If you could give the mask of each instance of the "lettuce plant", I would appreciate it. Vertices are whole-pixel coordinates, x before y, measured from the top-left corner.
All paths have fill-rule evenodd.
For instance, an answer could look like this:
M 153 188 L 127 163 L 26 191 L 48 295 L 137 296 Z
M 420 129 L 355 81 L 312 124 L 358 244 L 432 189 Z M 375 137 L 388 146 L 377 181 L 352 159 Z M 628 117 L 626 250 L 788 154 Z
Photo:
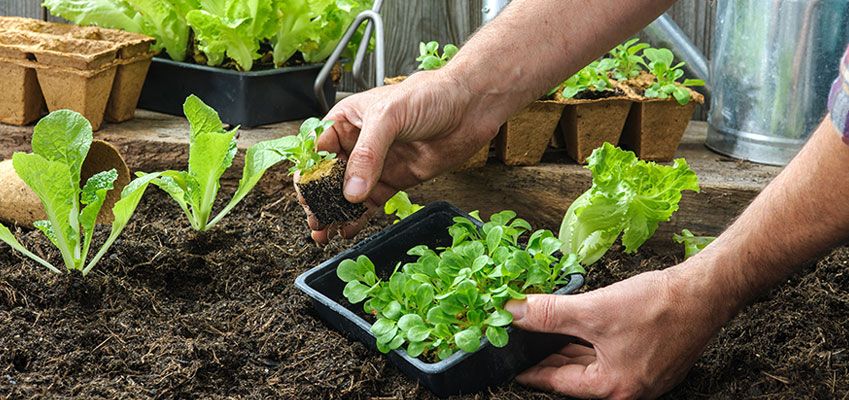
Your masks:
M 409 250 L 407 254 L 417 257 L 416 261 L 397 266 L 387 281 L 379 279 L 373 263 L 365 256 L 341 262 L 337 270 L 338 277 L 346 283 L 343 294 L 353 305 L 364 301 L 363 310 L 377 318 L 370 330 L 375 336 L 378 349 L 385 353 L 404 346 L 408 356 L 445 359 L 457 351 L 474 352 L 478 349 L 484 336 L 496 347 L 504 347 L 508 342 L 507 326 L 512 322 L 512 315 L 502 307 L 510 299 L 523 299 L 526 293 L 552 293 L 555 288 L 568 282 L 566 275 L 585 272 L 574 255 L 560 258 L 557 253 L 562 243 L 548 230 L 539 230 L 530 235 L 525 246 L 520 245 L 519 238 L 531 230 L 530 225 L 510 210 L 495 214 L 479 229 L 472 221 L 458 216 L 449 230 L 452 240 L 451 246 L 443 249 L 431 249 L 426 246 L 418 246 Z
M 92 129 L 90 124 L 81 114 L 68 110 L 59 110 L 51 113 L 38 122 L 33 131 L 32 142 L 33 153 L 14 153 L 13 166 L 18 175 L 40 199 L 48 219 L 36 222 L 35 226 L 59 249 L 66 269 L 80 271 L 85 276 L 95 266 L 115 241 L 131 218 L 147 187 L 155 175 L 136 179 L 123 189 L 120 200 L 115 203 L 111 211 L 114 217 L 109 235 L 95 256 L 88 260 L 96 222 L 107 196 L 118 176 L 117 170 L 104 171 L 91 176 L 81 188 L 81 169 L 92 142 Z M 60 269 L 26 249 L 15 237 L 8 228 L 0 224 L 0 239 L 16 250 L 56 273 L 61 273 Z
M 673 239 L 676 243 L 683 244 L 685 251 L 685 258 L 689 258 L 697 254 L 715 240 L 717 237 L 709 236 L 695 236 L 692 232 L 687 229 L 683 229 L 681 234 L 674 234 Z
M 412 203 L 407 193 L 403 191 L 399 191 L 385 203 L 384 208 L 385 214 L 390 215 L 394 214 L 397 218 L 396 223 L 408 217 L 425 207 L 418 204 Z
M 646 43 L 640 43 L 638 38 L 633 38 L 617 46 L 608 53 L 613 61 L 613 68 L 611 72 L 614 78 L 618 80 L 625 80 L 637 77 L 642 70 L 642 66 L 645 62 L 643 57 L 637 54 L 651 46 Z
M 93 25 L 145 34 L 157 39 L 153 49 L 165 49 L 172 59 L 180 61 L 185 59 L 188 53 L 190 31 L 186 18 L 187 12 L 200 6 L 200 0 L 43 0 L 43 6 L 50 10 L 51 14 L 81 25 Z
M 296 139 L 293 137 L 285 137 L 258 143 L 250 147 L 246 153 L 243 174 L 236 192 L 224 208 L 211 221 L 212 209 L 220 188 L 220 179 L 224 172 L 230 168 L 237 151 L 236 128 L 229 131 L 225 129 L 216 111 L 202 102 L 198 97 L 192 95 L 184 102 L 184 112 L 190 124 L 188 169 L 184 171 L 169 170 L 157 173 L 152 183 L 170 195 L 182 209 L 195 230 L 206 231 L 222 220 L 256 185 L 268 169 L 286 159 L 281 150 L 291 148 Z M 141 172 L 139 176 L 149 176 Z
M 602 257 L 621 234 L 626 253 L 633 253 L 654 234 L 660 222 L 667 221 L 677 209 L 684 190 L 699 191 L 698 178 L 683 159 L 677 159 L 669 166 L 638 160 L 634 153 L 617 148 L 606 142 L 602 147 L 595 150 L 588 159 L 587 167 L 592 173 L 592 187 L 576 199 L 567 210 L 561 225 L 559 237 L 563 244 L 561 249 L 564 254 L 575 253 L 582 265 L 588 266 Z
M 674 57 L 673 53 L 667 49 L 661 49 L 648 48 L 642 52 L 648 62 L 642 61 L 650 73 L 655 76 L 655 81 L 644 91 L 644 97 L 651 98 L 668 99 L 671 95 L 681 105 L 687 104 L 691 99 L 690 91 L 685 87 L 700 86 L 704 86 L 704 81 L 697 79 L 686 79 L 680 83 L 676 81 L 683 76 L 684 72 L 681 68 L 686 64 L 682 62 L 672 66 Z
M 289 171 L 290 175 L 296 172 L 304 173 L 308 172 L 316 167 L 324 161 L 335 159 L 336 154 L 325 151 L 318 151 L 316 145 L 318 139 L 327 129 L 333 125 L 333 121 L 322 121 L 317 118 L 309 118 L 303 122 L 299 129 L 299 133 L 288 141 L 285 146 L 278 148 L 282 155 L 293 164 Z
M 417 69 L 424 70 L 435 70 L 440 68 L 447 64 L 454 56 L 459 51 L 458 47 L 452 44 L 445 44 L 443 47 L 441 56 L 439 53 L 439 43 L 435 41 L 431 41 L 426 44 L 422 41 L 419 45 L 420 56 L 416 58 L 416 61 L 421 62 Z
M 147 0 L 45 0 L 44 5 L 52 14 L 82 25 L 96 25 L 146 34 L 156 39 L 155 49 L 164 48 L 172 60 L 183 61 L 191 55 L 190 47 L 196 49 L 209 66 L 220 66 L 231 58 L 238 68 L 245 71 L 252 70 L 255 61 L 270 52 L 275 65 L 282 66 L 298 51 L 306 62 L 321 62 L 328 58 L 357 14 L 372 7 L 372 0 Z
M 613 68 L 613 63 L 611 59 L 605 59 L 600 61 L 594 61 L 569 78 L 549 93 L 552 94 L 560 89 L 562 97 L 569 99 L 575 98 L 579 94 L 586 91 L 602 92 L 615 90 L 608 76 L 609 71 Z

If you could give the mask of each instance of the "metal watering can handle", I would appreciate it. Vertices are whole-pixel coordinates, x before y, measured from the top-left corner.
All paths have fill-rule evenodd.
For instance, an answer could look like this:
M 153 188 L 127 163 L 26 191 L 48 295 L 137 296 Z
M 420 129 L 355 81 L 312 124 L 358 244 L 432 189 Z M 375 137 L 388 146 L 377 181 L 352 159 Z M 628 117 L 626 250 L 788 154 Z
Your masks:
M 382 6 L 383 0 L 375 0 L 373 8 L 360 13 L 351 24 L 317 76 L 314 86 L 314 93 L 320 104 L 323 114 L 330 111 L 330 103 L 323 90 L 326 82 L 330 75 L 334 66 L 338 61 L 356 31 L 364 22 L 368 21 L 353 64 L 353 73 L 355 82 L 362 88 L 367 88 L 368 84 L 364 76 L 363 66 L 364 60 L 367 54 L 368 46 L 373 30 L 375 31 L 375 86 L 382 86 L 385 76 L 384 25 L 379 12 Z

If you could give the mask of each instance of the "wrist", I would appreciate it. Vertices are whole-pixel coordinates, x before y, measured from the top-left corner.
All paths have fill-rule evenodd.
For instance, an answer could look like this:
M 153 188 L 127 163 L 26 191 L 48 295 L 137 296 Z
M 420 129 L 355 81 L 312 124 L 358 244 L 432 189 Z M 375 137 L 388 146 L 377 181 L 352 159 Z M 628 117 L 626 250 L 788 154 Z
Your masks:
M 671 301 L 676 302 L 679 306 L 690 308 L 689 312 L 700 318 L 712 329 L 718 329 L 735 316 L 746 303 L 747 298 L 718 270 L 719 266 L 707 257 L 694 257 L 663 271 L 668 274 Z

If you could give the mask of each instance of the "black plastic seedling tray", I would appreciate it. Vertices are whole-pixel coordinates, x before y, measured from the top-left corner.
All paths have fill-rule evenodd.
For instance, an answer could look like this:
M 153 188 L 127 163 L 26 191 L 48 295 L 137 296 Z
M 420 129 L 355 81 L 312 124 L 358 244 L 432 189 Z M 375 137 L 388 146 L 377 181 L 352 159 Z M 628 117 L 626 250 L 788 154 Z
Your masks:
M 179 116 L 183 115 L 183 101 L 193 93 L 217 111 L 225 123 L 249 127 L 324 115 L 312 88 L 323 64 L 314 64 L 257 71 L 243 72 L 175 61 L 154 57 L 142 90 L 138 107 L 145 109 Z M 324 94 L 331 103 L 335 99 L 336 89 L 329 78 L 324 85 Z
M 313 304 L 320 317 L 334 328 L 362 342 L 376 352 L 376 339 L 370 331 L 371 323 L 363 319 L 362 304 L 350 305 L 342 294 L 345 283 L 336 276 L 336 269 L 341 261 L 364 255 L 368 256 L 375 265 L 378 276 L 387 279 L 398 262 L 415 261 L 405 253 L 416 245 L 427 245 L 432 248 L 451 245 L 451 238 L 447 231 L 456 215 L 468 218 L 480 226 L 480 222 L 446 202 L 436 202 L 405 219 L 376 234 L 299 276 L 296 281 L 296 286 L 312 299 Z M 392 363 L 409 376 L 415 379 L 432 392 L 441 397 L 475 392 L 507 381 L 520 372 L 536 364 L 548 355 L 569 343 L 572 338 L 566 336 L 529 332 L 509 327 L 509 344 L 502 348 L 495 348 L 484 338 L 480 349 L 474 353 L 458 352 L 446 359 L 435 363 L 428 363 L 417 358 L 409 357 L 402 348 L 391 352 L 387 355 Z M 584 284 L 583 276 L 577 274 L 571 276 L 568 284 L 554 293 L 558 294 L 571 294 Z

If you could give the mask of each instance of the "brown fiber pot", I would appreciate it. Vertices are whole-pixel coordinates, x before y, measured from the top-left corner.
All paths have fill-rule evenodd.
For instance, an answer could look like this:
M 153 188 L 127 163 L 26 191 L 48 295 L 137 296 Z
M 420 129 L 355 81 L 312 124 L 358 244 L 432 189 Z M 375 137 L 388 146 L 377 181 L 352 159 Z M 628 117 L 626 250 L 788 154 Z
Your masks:
M 508 119 L 495 139 L 496 155 L 507 165 L 535 165 L 539 163 L 550 142 L 560 120 L 565 105 L 559 102 L 546 100 L 542 101 L 537 100 Z
M 461 171 L 479 168 L 484 166 L 487 162 L 489 155 L 490 147 L 490 143 L 487 143 L 484 147 L 477 151 L 474 155 L 461 165 L 454 170 L 457 171 Z
M 617 145 L 633 101 L 623 96 L 617 96 L 602 99 L 590 100 L 565 99 L 561 100 L 565 105 L 560 122 L 558 132 L 569 156 L 579 163 L 585 163 L 591 152 L 606 142 Z
M 91 123 L 93 130 L 98 130 L 101 126 L 114 79 L 117 66 L 113 64 L 101 70 L 89 71 L 62 68 L 53 66 L 37 67 L 37 74 L 40 85 L 49 110 L 71 109 L 80 113 Z
M 26 125 L 38 119 L 44 112 L 46 107 L 37 78 L 36 71 L 31 67 L 19 63 L 14 60 L 0 58 L 0 76 L 3 77 L 4 87 L 0 94 L 0 122 L 15 125 Z
M 31 227 L 35 221 L 47 219 L 42 205 L 36 194 L 20 179 L 15 171 L 11 160 L 0 161 L 0 220 L 22 226 Z M 81 177 L 81 184 L 84 185 L 88 178 L 99 172 L 106 171 L 114 168 L 118 173 L 118 178 L 115 182 L 114 189 L 109 192 L 97 220 L 98 223 L 111 223 L 114 217 L 111 210 L 114 205 L 120 198 L 121 191 L 130 181 L 130 172 L 123 158 L 117 149 L 107 142 L 94 140 L 91 145 L 89 152 L 82 166 Z
M 640 97 L 634 104 L 629 114 L 622 134 L 621 147 L 634 151 L 640 159 L 655 161 L 669 161 L 673 159 L 694 111 L 696 105 L 703 103 L 703 97 L 698 93 L 691 90 L 691 101 L 685 105 L 680 105 L 673 99 L 648 99 Z

